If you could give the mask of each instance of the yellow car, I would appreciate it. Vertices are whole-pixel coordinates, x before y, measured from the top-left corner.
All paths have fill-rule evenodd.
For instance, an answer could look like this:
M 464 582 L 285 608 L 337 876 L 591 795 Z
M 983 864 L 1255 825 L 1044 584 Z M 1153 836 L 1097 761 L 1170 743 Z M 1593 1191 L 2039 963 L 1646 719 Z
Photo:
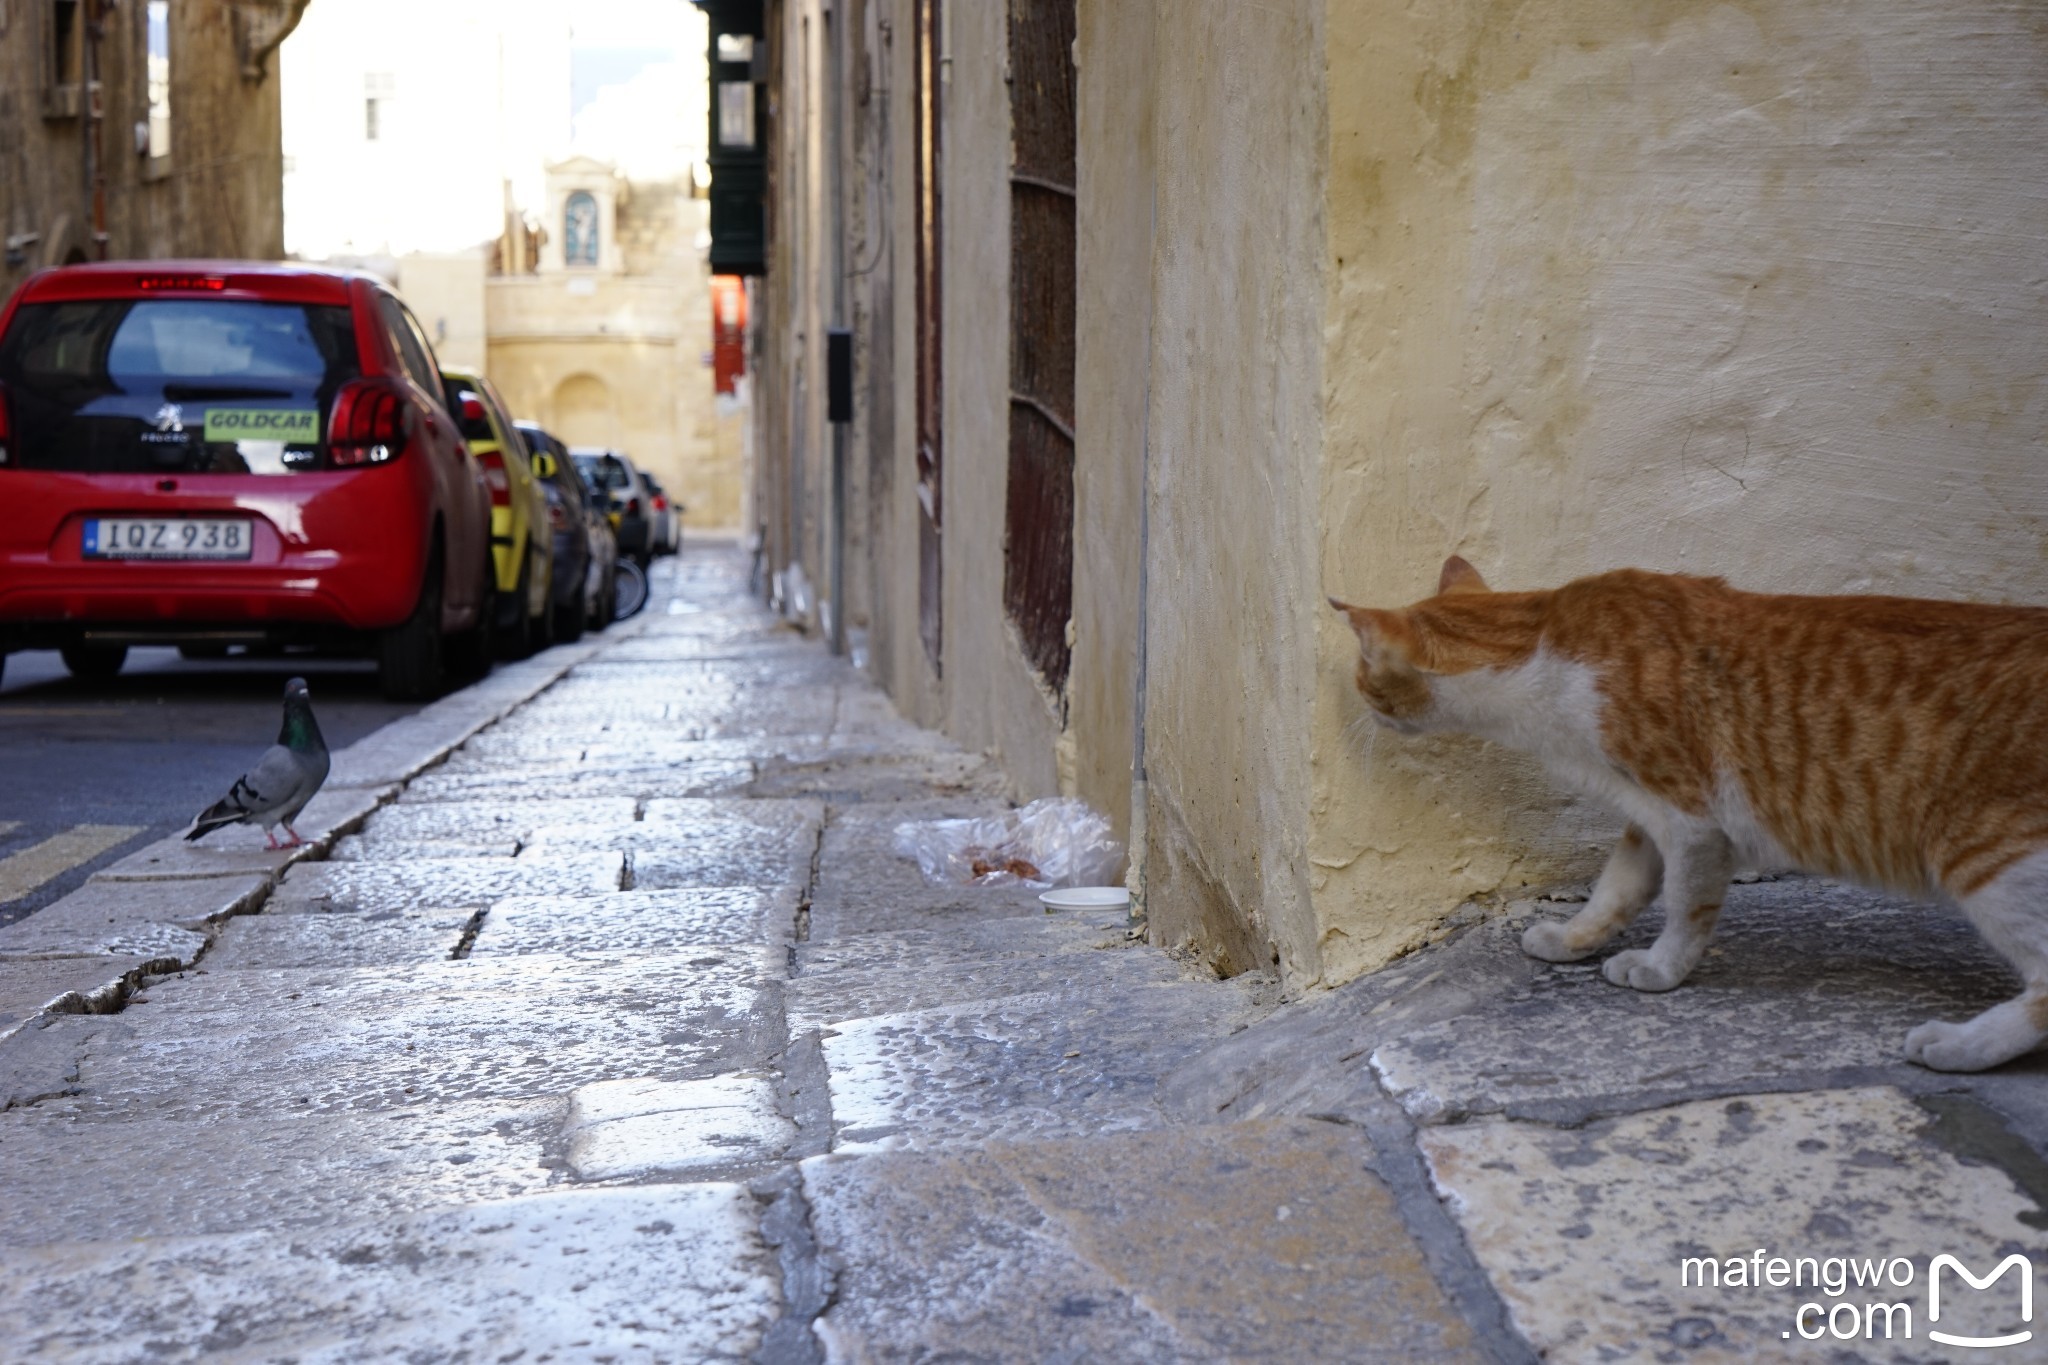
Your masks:
M 501 654 L 520 659 L 552 643 L 553 619 L 551 608 L 552 546 L 543 478 L 551 471 L 536 472 L 523 441 L 497 392 L 482 375 L 465 370 L 442 370 L 447 401 L 471 453 L 483 469 L 491 498 L 491 538 L 497 597 L 496 629 Z M 544 454 L 534 458 L 545 461 L 553 458 Z

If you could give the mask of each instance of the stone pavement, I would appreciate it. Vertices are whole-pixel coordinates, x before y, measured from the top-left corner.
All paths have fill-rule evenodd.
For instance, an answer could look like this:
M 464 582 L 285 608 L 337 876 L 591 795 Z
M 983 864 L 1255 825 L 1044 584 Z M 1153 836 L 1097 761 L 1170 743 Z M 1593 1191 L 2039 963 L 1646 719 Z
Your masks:
M 250 839 L 146 849 L 0 937 L 0 1348 L 5 1360 L 470 1361 L 1386 1361 L 1954 1359 L 1924 1336 L 1928 1258 L 1951 1251 L 1981 1274 L 2012 1250 L 2046 1267 L 2048 1087 L 2039 1055 L 1983 1078 L 1936 1077 L 1897 1060 L 1907 1026 L 1995 999 L 2008 985 L 1967 931 L 1936 914 L 1800 881 L 1744 886 L 1696 984 L 1653 998 L 1520 955 L 1513 936 L 1549 903 L 1514 904 L 1371 978 L 1288 1005 L 1264 978 L 1206 979 L 1104 914 L 1045 913 L 1027 892 L 929 888 L 888 847 L 898 821 L 1000 810 L 1000 777 L 986 762 L 902 721 L 867 680 L 749 604 L 737 554 L 696 549 L 680 563 L 675 600 L 625 628 L 500 673 L 339 755 L 310 855 L 267 855 Z M 1683 1257 L 1748 1257 L 1757 1246 L 1785 1256 L 1909 1258 L 1910 1290 L 1682 1287 Z M 1801 1302 L 1910 1302 L 1914 1340 L 1793 1336 Z M 2018 1299 L 1945 1297 L 1941 1328 L 2005 1331 Z

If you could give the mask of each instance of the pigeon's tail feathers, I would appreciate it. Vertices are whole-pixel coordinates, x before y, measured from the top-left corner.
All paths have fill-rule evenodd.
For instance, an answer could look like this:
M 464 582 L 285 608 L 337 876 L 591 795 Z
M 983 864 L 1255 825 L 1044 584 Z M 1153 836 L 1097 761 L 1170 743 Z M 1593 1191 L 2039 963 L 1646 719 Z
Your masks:
M 245 793 L 250 794 L 244 780 L 238 779 L 228 794 L 201 813 L 195 820 L 193 827 L 185 836 L 187 841 L 195 841 L 216 830 L 247 819 L 251 809 L 244 799 Z

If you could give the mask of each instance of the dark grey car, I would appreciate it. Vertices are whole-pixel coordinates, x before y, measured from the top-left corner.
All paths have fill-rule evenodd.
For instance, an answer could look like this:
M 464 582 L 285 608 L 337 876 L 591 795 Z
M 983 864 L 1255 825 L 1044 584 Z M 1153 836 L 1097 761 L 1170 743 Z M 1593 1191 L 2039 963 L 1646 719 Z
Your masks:
M 593 494 L 565 444 L 537 424 L 522 421 L 516 426 L 530 453 L 549 455 L 552 467 L 543 482 L 554 553 L 553 603 L 556 639 L 574 640 L 586 629 L 602 629 L 613 620 L 614 582 L 619 549 L 601 498 Z

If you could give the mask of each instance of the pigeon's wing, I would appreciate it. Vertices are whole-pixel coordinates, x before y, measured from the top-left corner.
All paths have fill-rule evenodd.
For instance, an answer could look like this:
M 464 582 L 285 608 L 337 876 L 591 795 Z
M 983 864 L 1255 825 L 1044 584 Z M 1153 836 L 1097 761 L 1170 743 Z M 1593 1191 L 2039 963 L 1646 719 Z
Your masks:
M 277 817 L 280 823 L 288 824 L 295 819 L 324 783 L 331 766 L 330 754 L 322 745 L 317 749 L 304 752 L 290 751 L 298 771 L 298 785 L 294 793 L 279 811 Z
M 298 758 L 285 746 L 274 744 L 248 773 L 237 779 L 228 794 L 200 815 L 186 838 L 192 840 L 232 823 L 249 822 L 266 828 L 276 822 L 277 814 L 297 796 L 306 779 Z

